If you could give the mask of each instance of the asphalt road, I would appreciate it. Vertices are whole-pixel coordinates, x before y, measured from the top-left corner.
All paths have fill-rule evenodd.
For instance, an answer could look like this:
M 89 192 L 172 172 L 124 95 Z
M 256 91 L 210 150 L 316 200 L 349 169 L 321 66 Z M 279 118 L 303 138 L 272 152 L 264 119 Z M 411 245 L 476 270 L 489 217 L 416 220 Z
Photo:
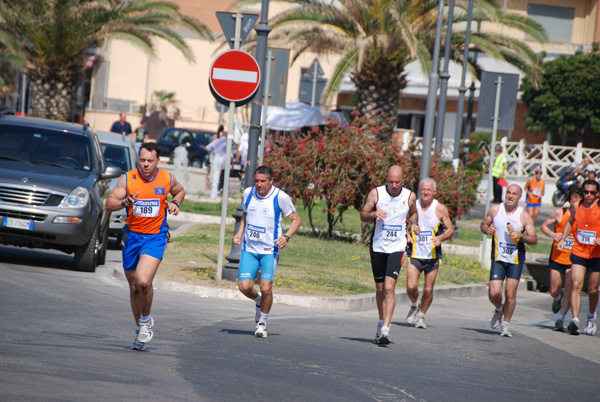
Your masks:
M 155 336 L 145 352 L 130 351 L 134 333 L 126 283 L 111 278 L 112 266 L 119 261 L 119 252 L 110 250 L 107 265 L 90 274 L 69 270 L 71 257 L 57 253 L 0 247 L 0 401 L 70 401 L 93 400 L 128 401 L 223 401 L 248 400 L 279 401 L 485 401 L 500 400 L 525 401 L 596 400 L 600 391 L 600 335 L 577 337 L 553 331 L 549 295 L 522 290 L 513 322 L 513 338 L 503 338 L 489 327 L 492 309 L 487 297 L 436 299 L 429 313 L 425 330 L 414 329 L 403 322 L 408 309 L 399 305 L 391 329 L 392 344 L 383 348 L 372 343 L 377 319 L 375 311 L 348 313 L 275 305 L 269 320 L 269 338 L 254 338 L 254 309 L 252 303 L 157 290 L 152 311 L 156 321 Z

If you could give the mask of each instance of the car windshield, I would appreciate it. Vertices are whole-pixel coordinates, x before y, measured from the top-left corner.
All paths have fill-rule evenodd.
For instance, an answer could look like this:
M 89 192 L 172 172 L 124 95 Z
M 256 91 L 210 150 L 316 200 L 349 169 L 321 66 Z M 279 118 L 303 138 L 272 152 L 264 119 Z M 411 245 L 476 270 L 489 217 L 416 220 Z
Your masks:
M 0 137 L 0 154 L 2 158 L 79 170 L 90 170 L 91 162 L 91 152 L 89 140 L 84 136 L 49 130 L 40 129 L 31 127 L 4 127 Z
M 105 160 L 108 166 L 113 166 L 121 168 L 121 172 L 126 172 L 134 168 L 131 165 L 130 150 L 128 147 L 111 144 L 101 144 L 102 149 Z
M 196 141 L 196 143 L 203 145 L 207 145 L 211 142 L 213 133 L 205 132 L 193 132 L 194 137 Z

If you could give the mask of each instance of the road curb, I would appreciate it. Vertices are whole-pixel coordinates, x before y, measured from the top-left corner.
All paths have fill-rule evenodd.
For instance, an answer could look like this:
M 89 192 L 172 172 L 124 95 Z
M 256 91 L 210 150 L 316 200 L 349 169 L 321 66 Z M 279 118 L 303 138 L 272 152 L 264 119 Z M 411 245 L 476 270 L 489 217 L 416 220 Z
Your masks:
M 277 294 L 275 288 L 274 303 L 300 307 L 324 309 L 333 311 L 354 312 L 367 311 L 376 309 L 376 301 L 374 293 L 347 296 L 333 297 Z M 166 290 L 175 292 L 193 294 L 202 297 L 212 297 L 231 300 L 248 300 L 236 289 L 228 289 L 188 284 L 160 279 L 154 279 L 153 285 L 155 289 Z M 486 296 L 488 291 L 488 284 L 469 284 L 465 285 L 441 285 L 434 288 L 434 298 L 473 297 Z M 397 290 L 396 295 L 396 306 L 410 303 L 406 290 Z M 125 276 L 120 266 L 114 265 L 112 278 L 125 281 Z M 527 286 L 525 282 L 519 285 Z

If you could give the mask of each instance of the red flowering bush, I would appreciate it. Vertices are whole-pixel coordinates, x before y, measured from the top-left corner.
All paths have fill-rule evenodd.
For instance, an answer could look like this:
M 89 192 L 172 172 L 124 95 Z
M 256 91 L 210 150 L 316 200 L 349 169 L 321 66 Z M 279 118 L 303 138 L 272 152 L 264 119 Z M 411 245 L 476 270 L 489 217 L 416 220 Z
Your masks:
M 356 119 L 353 123 L 344 128 L 333 125 L 326 126 L 323 133 L 316 128 L 311 133 L 281 138 L 265 156 L 265 163 L 273 169 L 278 187 L 285 189 L 295 200 L 302 200 L 303 206 L 307 209 L 312 231 L 317 234 L 312 218 L 312 212 L 316 202 L 321 200 L 326 203 L 327 219 L 328 224 L 327 237 L 331 239 L 334 226 L 342 220 L 343 214 L 350 206 L 360 211 L 371 188 L 387 183 L 385 178 L 388 167 L 395 163 L 404 169 L 404 187 L 417 191 L 420 165 L 420 155 L 414 157 L 412 148 L 403 153 L 399 148 L 377 140 L 377 133 L 383 128 L 362 119 Z M 451 217 L 458 216 L 469 210 L 476 200 L 476 190 L 480 173 L 470 173 L 460 168 L 456 173 L 450 164 L 437 161 L 439 157 L 433 156 L 431 166 L 431 177 L 437 181 L 437 199 L 448 207 Z

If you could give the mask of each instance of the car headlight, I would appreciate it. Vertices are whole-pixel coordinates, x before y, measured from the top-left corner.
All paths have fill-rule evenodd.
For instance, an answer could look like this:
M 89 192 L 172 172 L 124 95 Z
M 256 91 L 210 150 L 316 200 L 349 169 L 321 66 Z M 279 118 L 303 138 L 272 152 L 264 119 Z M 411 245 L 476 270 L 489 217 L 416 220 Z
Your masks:
M 88 204 L 89 198 L 89 194 L 88 190 L 80 186 L 78 186 L 65 198 L 61 204 L 61 207 L 66 208 L 80 208 L 84 207 Z

